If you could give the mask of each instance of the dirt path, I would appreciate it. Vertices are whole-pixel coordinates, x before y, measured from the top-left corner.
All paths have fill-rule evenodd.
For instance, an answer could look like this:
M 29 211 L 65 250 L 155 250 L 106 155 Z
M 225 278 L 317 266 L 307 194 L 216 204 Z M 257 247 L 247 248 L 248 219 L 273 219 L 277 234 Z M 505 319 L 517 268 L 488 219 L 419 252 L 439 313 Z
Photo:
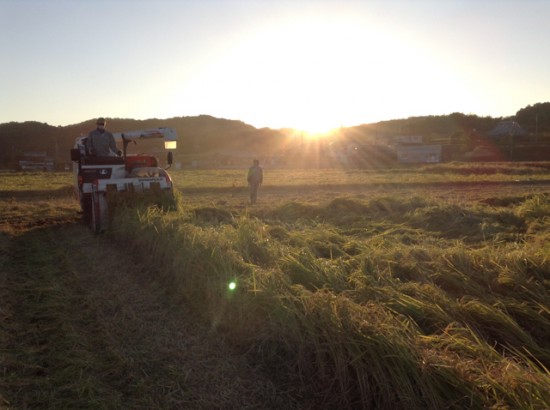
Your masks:
M 205 326 L 197 322 L 184 306 L 172 304 L 161 287 L 148 279 L 148 273 L 132 262 L 132 257 L 119 248 L 114 248 L 105 237 L 94 236 L 74 219 L 64 224 L 44 225 L 37 229 L 31 229 L 12 237 L 0 234 L 0 408 L 15 409 L 36 408 L 125 409 L 276 409 L 298 407 L 241 355 L 231 349 Z

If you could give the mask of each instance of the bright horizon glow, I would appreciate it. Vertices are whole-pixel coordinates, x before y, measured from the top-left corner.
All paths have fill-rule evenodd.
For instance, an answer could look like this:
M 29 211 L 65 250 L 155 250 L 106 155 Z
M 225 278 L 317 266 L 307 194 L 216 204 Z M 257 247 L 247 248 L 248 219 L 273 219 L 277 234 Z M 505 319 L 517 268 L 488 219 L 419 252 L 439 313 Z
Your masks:
M 550 2 L 535 0 L 440 1 L 310 0 L 273 2 L 269 0 L 213 0 L 205 1 L 143 0 L 100 0 L 96 2 L 53 0 L 0 1 L 0 42 L 4 56 L 0 69 L 0 122 L 40 121 L 55 125 L 70 125 L 98 117 L 144 119 L 202 115 L 239 120 L 259 128 L 293 128 L 307 136 L 349 126 L 424 115 L 444 115 L 454 112 L 499 117 L 511 116 L 527 105 L 550 100 L 549 59 L 544 44 L 550 33 L 546 19 L 550 12 Z

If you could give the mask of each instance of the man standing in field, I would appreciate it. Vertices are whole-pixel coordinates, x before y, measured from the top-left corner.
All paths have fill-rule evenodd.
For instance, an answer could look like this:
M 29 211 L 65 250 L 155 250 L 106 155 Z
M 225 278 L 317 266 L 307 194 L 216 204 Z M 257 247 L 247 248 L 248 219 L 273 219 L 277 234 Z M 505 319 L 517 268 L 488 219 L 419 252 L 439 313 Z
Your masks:
M 117 155 L 118 151 L 114 138 L 113 134 L 105 129 L 106 122 L 104 118 L 99 118 L 96 123 L 97 128 L 89 133 L 87 142 L 90 153 L 95 156 L 99 156 L 103 157 L 108 156 L 113 156 Z
M 250 198 L 251 204 L 255 204 L 257 199 L 257 194 L 259 186 L 263 183 L 263 171 L 259 164 L 259 160 L 255 159 L 253 162 L 253 166 L 250 167 L 248 172 L 247 181 L 249 185 L 250 189 Z

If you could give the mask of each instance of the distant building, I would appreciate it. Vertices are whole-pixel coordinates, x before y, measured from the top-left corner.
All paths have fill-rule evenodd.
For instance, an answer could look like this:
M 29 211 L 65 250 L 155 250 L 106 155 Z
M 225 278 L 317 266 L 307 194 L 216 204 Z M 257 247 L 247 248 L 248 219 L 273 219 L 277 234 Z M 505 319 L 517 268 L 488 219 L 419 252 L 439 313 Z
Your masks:
M 26 171 L 54 171 L 54 159 L 48 156 L 46 152 L 25 152 L 22 159 L 18 161 L 18 169 Z
M 364 144 L 349 142 L 333 142 L 327 147 L 326 158 L 330 162 L 346 166 L 367 167 L 379 166 L 395 164 L 396 160 L 395 150 L 392 146 L 384 144 Z
M 396 144 L 422 144 L 423 140 L 423 136 L 421 135 L 402 135 L 400 136 L 396 136 L 392 137 L 392 142 Z
M 437 163 L 441 162 L 442 150 L 442 145 L 398 145 L 395 147 L 397 155 L 397 161 L 400 163 Z
M 493 137 L 503 137 L 507 136 L 518 137 L 522 137 L 528 135 L 528 132 L 524 129 L 515 121 L 507 120 L 509 121 L 502 121 L 497 124 L 494 128 L 487 133 L 488 136 Z

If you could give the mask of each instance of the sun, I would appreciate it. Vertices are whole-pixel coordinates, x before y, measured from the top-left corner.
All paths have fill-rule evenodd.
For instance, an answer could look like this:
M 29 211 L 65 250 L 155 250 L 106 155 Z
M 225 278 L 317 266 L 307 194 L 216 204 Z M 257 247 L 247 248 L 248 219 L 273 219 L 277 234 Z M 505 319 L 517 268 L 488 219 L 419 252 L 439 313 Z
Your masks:
M 305 129 L 299 129 L 293 128 L 294 134 L 297 138 L 299 138 L 303 141 L 321 140 L 328 137 L 332 135 L 336 132 L 336 129 L 318 129 L 315 127 L 309 130 Z
M 311 139 L 329 133 L 340 128 L 364 124 L 369 121 L 389 117 L 387 112 L 398 104 L 396 95 L 407 90 L 408 85 L 401 82 L 402 66 L 390 50 L 395 49 L 394 38 L 376 31 L 373 27 L 360 23 L 350 17 L 342 20 L 330 18 L 292 21 L 256 37 L 257 46 L 253 47 L 255 60 L 249 64 L 257 68 L 256 72 L 249 72 L 247 82 L 258 85 L 254 88 L 263 92 L 255 97 L 263 102 L 263 110 L 274 117 L 279 117 L 287 126 L 301 131 Z
M 292 126 L 296 133 L 301 134 L 304 138 L 311 139 L 318 139 L 334 133 L 340 127 L 329 114 L 328 112 L 324 117 L 322 113 L 312 112 L 310 117 L 305 117 Z
M 291 16 L 244 30 L 237 36 L 230 36 L 213 54 L 209 63 L 196 70 L 197 74 L 185 88 L 174 94 L 179 96 L 177 101 L 170 101 L 171 106 L 179 107 L 192 101 L 192 110 L 228 118 L 242 120 L 258 128 L 294 129 L 309 139 L 315 139 L 344 127 L 350 127 L 378 121 L 410 116 L 424 111 L 424 107 L 441 94 L 456 95 L 440 84 L 451 84 L 448 78 L 441 78 L 446 71 L 438 68 L 419 47 L 413 47 L 404 35 L 388 31 L 371 21 L 358 20 L 355 16 L 335 14 L 329 16 L 325 15 Z M 185 101 L 178 99 L 185 95 Z

